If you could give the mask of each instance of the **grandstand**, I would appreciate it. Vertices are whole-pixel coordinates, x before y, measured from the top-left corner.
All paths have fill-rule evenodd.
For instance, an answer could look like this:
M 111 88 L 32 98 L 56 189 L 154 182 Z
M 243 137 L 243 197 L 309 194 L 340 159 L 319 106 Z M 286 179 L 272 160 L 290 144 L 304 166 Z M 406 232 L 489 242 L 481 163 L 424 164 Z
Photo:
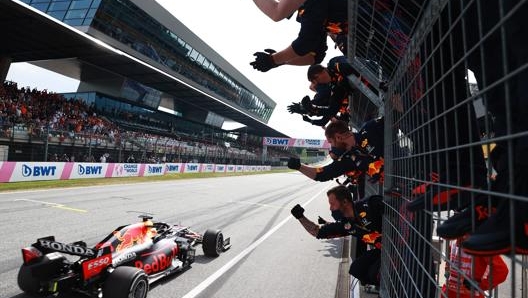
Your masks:
M 203 162 L 247 164 L 278 164 L 293 153 L 292 149 L 272 148 L 262 153 L 262 136 L 288 137 L 266 125 L 277 104 L 155 1 L 47 1 L 25 0 L 21 1 L 3 1 L 0 5 L 1 18 L 13 26 L 0 33 L 4 46 L 0 51 L 0 78 L 4 81 L 10 64 L 16 62 L 27 62 L 81 81 L 77 92 L 60 95 L 18 86 L 11 82 L 6 82 L 0 91 L 2 135 L 0 145 L 9 146 L 7 159 L 15 161 L 72 160 L 78 161 L 153 162 Z M 238 122 L 246 127 L 233 131 L 222 130 L 223 123 L 231 121 Z

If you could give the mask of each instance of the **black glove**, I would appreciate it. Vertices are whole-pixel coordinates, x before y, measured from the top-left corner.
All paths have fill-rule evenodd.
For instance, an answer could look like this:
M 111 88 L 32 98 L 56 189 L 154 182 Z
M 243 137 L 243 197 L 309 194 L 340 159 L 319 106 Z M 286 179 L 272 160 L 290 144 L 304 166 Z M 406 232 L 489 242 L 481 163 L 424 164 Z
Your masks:
M 304 211 L 305 211 L 303 207 L 298 204 L 291 209 L 291 214 L 297 219 L 304 217 Z
M 288 162 L 288 165 L 287 165 L 289 169 L 298 170 L 302 167 L 301 166 L 300 159 L 299 158 L 295 158 L 291 157 Z
M 320 216 L 318 218 L 318 224 L 322 225 L 327 223 L 327 221 Z
M 255 57 L 255 61 L 251 62 L 250 65 L 252 65 L 254 69 L 264 72 L 266 72 L 273 68 L 280 66 L 274 62 L 272 56 L 273 53 L 276 53 L 276 51 L 271 49 L 265 49 L 264 52 L 257 52 L 253 54 Z
M 308 116 L 304 115 L 303 116 L 303 121 L 305 121 L 311 123 L 312 123 L 312 121 Z
M 312 106 L 310 97 L 308 96 L 304 96 L 300 103 L 301 105 L 305 111 L 310 111 L 312 110 Z
M 305 114 L 305 112 L 302 107 L 300 103 L 296 103 L 292 102 L 292 104 L 287 107 L 289 113 L 294 114 L 292 113 L 297 113 L 303 115 L 301 114 Z

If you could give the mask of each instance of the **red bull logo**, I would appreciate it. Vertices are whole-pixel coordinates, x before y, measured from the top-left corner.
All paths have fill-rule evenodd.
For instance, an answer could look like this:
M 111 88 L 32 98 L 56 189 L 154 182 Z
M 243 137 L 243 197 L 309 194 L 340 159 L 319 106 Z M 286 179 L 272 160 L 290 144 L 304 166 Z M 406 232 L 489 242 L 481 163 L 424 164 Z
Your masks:
M 374 244 L 379 237 L 381 237 L 381 233 L 374 231 L 376 232 L 368 233 L 370 234 L 366 234 L 362 237 L 362 241 L 369 244 Z
M 347 33 L 348 31 L 348 23 L 334 22 L 328 22 L 326 28 L 327 32 L 332 34 L 336 34 Z
M 124 232 L 120 231 L 115 231 L 114 236 L 120 241 L 116 248 L 116 252 L 124 250 L 133 246 L 134 245 L 144 243 L 146 240 L 151 238 L 151 232 L 149 226 L 153 226 L 151 222 L 146 222 L 142 223 L 134 224 L 124 229 L 123 228 Z
M 380 160 L 375 161 L 369 164 L 369 166 L 367 174 L 372 177 L 373 176 L 380 173 L 382 168 L 383 168 L 384 162 L 383 158 L 380 158 Z

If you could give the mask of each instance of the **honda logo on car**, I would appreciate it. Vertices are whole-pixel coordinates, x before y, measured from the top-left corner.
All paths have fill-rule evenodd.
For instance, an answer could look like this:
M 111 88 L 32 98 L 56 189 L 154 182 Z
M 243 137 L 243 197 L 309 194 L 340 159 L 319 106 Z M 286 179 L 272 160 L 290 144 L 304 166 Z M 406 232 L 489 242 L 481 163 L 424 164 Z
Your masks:
M 130 253 L 125 253 L 120 255 L 112 260 L 112 265 L 114 266 L 118 266 L 136 258 L 136 256 L 137 256 L 135 252 L 128 252 Z
M 87 166 L 79 165 L 78 168 L 78 174 L 81 175 L 101 175 L 102 173 L 102 166 Z
M 148 169 L 148 173 L 162 173 L 163 167 L 164 166 L 150 166 L 149 164 Z
M 93 249 L 85 247 L 67 244 L 62 243 L 43 239 L 39 239 L 38 242 L 41 247 L 44 248 L 52 249 L 52 250 L 78 255 L 90 257 L 95 256 L 95 252 Z
M 23 164 L 22 167 L 22 175 L 23 177 L 27 177 L 34 176 L 32 177 L 45 176 L 54 176 L 57 167 L 55 166 L 34 166 L 32 167 L 25 164 Z

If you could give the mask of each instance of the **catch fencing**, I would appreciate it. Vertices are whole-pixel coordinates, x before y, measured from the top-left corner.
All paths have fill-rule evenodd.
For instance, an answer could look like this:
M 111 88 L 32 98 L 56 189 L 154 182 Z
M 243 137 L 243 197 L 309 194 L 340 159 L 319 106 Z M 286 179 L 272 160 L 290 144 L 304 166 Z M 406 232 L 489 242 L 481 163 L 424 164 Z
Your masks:
M 528 250 L 528 44 L 528 27 L 523 18 L 528 17 L 528 0 L 349 0 L 349 24 L 348 57 L 361 74 L 361 78 L 350 78 L 352 82 L 366 80 L 380 90 L 380 96 L 370 100 L 385 118 L 385 169 L 384 194 L 386 205 L 384 219 L 380 297 L 528 297 L 526 254 Z M 497 263 L 501 258 L 508 268 L 507 275 Z M 362 119 L 357 119 L 356 126 L 360 126 Z

